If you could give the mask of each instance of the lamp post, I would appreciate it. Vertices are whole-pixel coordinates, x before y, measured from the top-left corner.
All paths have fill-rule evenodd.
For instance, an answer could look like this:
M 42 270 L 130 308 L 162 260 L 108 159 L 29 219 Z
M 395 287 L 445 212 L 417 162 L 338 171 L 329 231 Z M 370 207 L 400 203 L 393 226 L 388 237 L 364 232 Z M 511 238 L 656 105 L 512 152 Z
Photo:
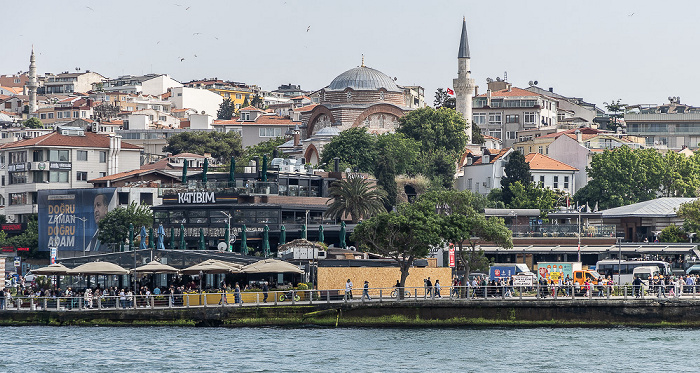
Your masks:
M 220 211 L 221 213 L 227 217 L 227 232 L 229 234 L 225 236 L 228 237 L 226 240 L 229 241 L 229 240 L 230 236 L 231 220 L 232 216 L 228 213 L 224 211 Z M 230 251 L 230 242 L 227 242 L 226 241 L 227 249 L 226 251 Z
M 578 215 L 578 224 L 577 222 L 578 228 L 578 241 L 577 254 L 578 252 L 577 261 L 581 263 L 581 254 L 580 250 L 581 246 L 581 212 L 583 208 L 583 206 L 579 206 L 581 207 L 577 207 Z
M 77 217 L 75 218 L 83 222 L 83 256 L 87 255 L 85 254 L 87 247 L 85 246 L 86 236 L 85 226 L 86 224 L 87 218 L 81 217 Z
M 622 285 L 621 282 L 621 237 L 617 237 L 618 251 L 618 285 Z

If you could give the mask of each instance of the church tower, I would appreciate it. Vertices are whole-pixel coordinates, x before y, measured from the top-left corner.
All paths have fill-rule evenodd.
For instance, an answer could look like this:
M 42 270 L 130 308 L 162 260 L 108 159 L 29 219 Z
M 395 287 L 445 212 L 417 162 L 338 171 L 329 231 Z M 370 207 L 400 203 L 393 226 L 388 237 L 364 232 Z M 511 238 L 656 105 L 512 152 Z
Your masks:
M 472 139 L 471 127 L 472 121 L 472 103 L 475 87 L 475 81 L 471 78 L 470 63 L 470 54 L 467 35 L 466 20 L 467 19 L 463 18 L 463 23 L 458 54 L 458 77 L 453 80 L 453 85 L 456 96 L 456 110 L 462 114 L 467 123 L 466 133 L 467 135 L 467 143 L 471 145 Z
M 37 89 L 38 85 L 36 65 L 36 61 L 34 50 L 32 46 L 29 70 L 29 80 L 26 84 L 28 88 L 29 94 L 29 113 L 34 113 L 38 110 L 37 101 Z

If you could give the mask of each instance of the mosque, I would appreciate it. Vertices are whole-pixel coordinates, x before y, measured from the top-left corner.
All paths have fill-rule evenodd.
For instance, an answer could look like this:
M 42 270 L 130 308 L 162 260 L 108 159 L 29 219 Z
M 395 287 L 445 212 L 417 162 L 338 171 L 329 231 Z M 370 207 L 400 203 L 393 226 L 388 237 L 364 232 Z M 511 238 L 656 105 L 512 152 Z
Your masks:
M 279 147 L 285 154 L 303 156 L 306 162 L 314 165 L 319 163 L 324 146 L 343 131 L 351 128 L 366 127 L 369 133 L 378 134 L 394 132 L 399 124 L 399 118 L 411 111 L 425 106 L 422 87 L 396 85 L 396 80 L 381 71 L 365 66 L 363 57 L 362 65 L 346 71 L 334 78 L 329 85 L 318 92 L 319 104 L 306 106 L 301 113 L 301 125 L 293 131 L 293 139 Z M 475 84 L 470 71 L 470 57 L 465 19 L 463 24 L 458 54 L 458 76 L 453 82 L 458 112 L 462 113 L 468 124 L 471 122 L 471 113 Z M 471 128 L 467 127 L 467 136 L 471 141 Z

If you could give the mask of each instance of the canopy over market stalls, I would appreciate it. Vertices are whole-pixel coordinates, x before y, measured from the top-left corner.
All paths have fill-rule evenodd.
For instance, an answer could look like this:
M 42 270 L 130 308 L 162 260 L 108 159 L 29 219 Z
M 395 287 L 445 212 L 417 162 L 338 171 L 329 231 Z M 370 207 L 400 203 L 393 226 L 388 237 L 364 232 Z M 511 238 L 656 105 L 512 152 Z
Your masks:
M 118 265 L 108 262 L 88 262 L 90 263 L 83 264 L 75 268 L 68 271 L 68 274 L 75 275 L 125 275 L 129 273 L 129 271 Z
M 65 275 L 69 273 L 70 269 L 62 264 L 58 263 L 55 263 L 48 266 L 32 270 L 32 273 L 39 275 Z
M 145 265 L 133 269 L 133 272 L 151 273 L 160 274 L 174 273 L 178 273 L 178 269 L 168 265 L 159 262 L 154 260 L 150 262 Z
M 240 266 L 234 263 L 230 263 L 212 259 L 196 264 L 180 271 L 185 274 L 201 274 L 199 273 L 212 274 L 241 273 Z
M 264 259 L 252 264 L 246 266 L 242 268 L 242 272 L 247 273 L 291 273 L 302 274 L 305 272 L 296 266 L 290 263 L 274 259 Z

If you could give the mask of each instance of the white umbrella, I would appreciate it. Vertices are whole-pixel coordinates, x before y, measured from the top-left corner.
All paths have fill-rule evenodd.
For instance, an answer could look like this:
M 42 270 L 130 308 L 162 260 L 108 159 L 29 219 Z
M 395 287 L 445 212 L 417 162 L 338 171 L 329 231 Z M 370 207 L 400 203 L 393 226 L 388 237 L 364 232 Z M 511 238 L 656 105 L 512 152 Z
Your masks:
M 159 262 L 154 260 L 142 266 L 136 268 L 131 271 L 135 272 L 156 273 L 177 273 L 178 269 L 168 265 Z
M 89 263 L 83 264 L 71 270 L 69 270 L 67 274 L 80 275 L 125 275 L 129 273 L 129 271 L 118 265 L 108 262 L 91 262 Z
M 303 274 L 304 272 L 296 266 L 290 263 L 274 259 L 265 259 L 246 266 L 242 268 L 242 272 L 247 273 L 292 273 Z
M 70 269 L 59 263 L 55 263 L 48 266 L 37 269 L 32 270 L 32 273 L 39 275 L 65 275 L 69 273 Z
M 231 263 L 210 259 L 203 262 L 184 269 L 179 272 L 186 274 L 194 274 L 205 273 L 210 274 L 233 273 L 237 273 L 241 272 L 239 268 L 236 267 L 234 263 Z

